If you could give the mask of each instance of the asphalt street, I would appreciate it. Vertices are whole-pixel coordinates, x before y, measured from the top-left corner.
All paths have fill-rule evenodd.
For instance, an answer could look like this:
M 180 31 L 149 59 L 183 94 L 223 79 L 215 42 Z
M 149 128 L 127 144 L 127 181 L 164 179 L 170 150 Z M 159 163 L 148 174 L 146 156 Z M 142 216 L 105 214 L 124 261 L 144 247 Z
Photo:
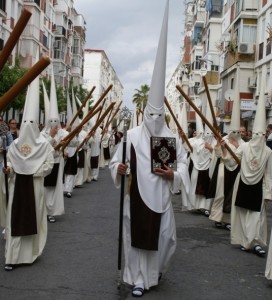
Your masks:
M 48 224 L 48 240 L 42 256 L 31 266 L 21 266 L 10 272 L 4 271 L 4 249 L 5 241 L 1 235 L 0 240 L 0 300 L 7 300 L 45 300 L 49 299 L 68 300 L 97 300 L 134 299 L 130 293 L 130 287 L 122 284 L 120 289 L 117 288 L 118 276 L 117 261 L 120 191 L 115 188 L 111 179 L 109 169 L 100 170 L 100 176 L 97 182 L 86 183 L 80 188 L 75 189 L 72 198 L 65 198 L 65 204 L 66 214 L 57 218 L 57 222 L 53 224 Z M 187 212 L 181 212 L 180 205 L 180 196 L 175 196 L 173 200 L 177 230 L 177 250 L 169 270 L 163 277 L 159 285 L 145 292 L 143 299 L 150 300 L 188 300 L 215 300 L 272 299 L 272 283 L 264 277 L 266 258 L 261 258 L 252 253 L 245 253 L 239 250 L 239 246 L 231 246 L 229 240 L 229 231 L 215 228 L 213 223 L 206 216 Z M 272 211 L 272 206 L 269 204 L 268 217 L 268 224 L 270 233 Z

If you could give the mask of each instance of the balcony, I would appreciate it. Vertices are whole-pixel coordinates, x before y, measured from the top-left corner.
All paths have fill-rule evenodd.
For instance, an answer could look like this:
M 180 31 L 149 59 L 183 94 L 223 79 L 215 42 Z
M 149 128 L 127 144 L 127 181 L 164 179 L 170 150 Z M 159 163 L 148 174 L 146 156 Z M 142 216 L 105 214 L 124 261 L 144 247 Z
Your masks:
M 215 71 L 208 71 L 205 77 L 206 77 L 207 84 L 216 85 L 220 83 L 220 76 L 219 72 Z
M 224 70 L 229 69 L 230 67 L 238 62 L 254 62 L 255 60 L 255 53 L 249 54 L 240 53 L 236 50 L 234 51 L 228 51 L 225 55 L 224 66 Z

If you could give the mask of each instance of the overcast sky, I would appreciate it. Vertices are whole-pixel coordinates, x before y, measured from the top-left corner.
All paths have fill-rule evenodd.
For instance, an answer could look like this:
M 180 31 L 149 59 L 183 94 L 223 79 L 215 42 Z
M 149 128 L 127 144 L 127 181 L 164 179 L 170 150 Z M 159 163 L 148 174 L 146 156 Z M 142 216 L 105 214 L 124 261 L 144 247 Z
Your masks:
M 104 50 L 107 56 L 124 88 L 124 104 L 133 107 L 130 103 L 135 90 L 144 84 L 150 85 L 161 27 L 165 8 L 166 0 L 75 0 L 74 4 L 76 11 L 85 17 L 87 31 L 85 48 L 97 49 Z M 170 0 L 169 14 L 168 35 L 167 72 L 166 85 L 180 60 L 180 49 L 183 37 L 182 33 L 184 29 L 184 0 Z

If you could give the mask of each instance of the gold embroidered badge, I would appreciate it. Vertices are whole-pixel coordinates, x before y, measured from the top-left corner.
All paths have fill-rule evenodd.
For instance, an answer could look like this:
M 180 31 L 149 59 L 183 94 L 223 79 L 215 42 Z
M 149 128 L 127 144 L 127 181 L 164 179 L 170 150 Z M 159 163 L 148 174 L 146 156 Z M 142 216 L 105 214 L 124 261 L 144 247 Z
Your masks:
M 32 151 L 32 148 L 27 144 L 23 144 L 20 149 L 20 151 L 24 156 L 28 156 Z

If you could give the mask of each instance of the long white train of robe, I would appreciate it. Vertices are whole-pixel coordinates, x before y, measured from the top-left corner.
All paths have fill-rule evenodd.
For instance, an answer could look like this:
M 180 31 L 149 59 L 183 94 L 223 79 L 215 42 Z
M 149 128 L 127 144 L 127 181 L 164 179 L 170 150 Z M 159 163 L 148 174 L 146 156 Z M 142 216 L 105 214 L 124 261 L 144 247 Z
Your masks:
M 272 231 L 271 229 L 271 233 L 269 246 L 267 258 L 265 272 L 265 277 L 270 280 L 272 280 Z
M 129 195 L 126 195 L 124 203 L 123 222 L 123 239 L 125 262 L 123 277 L 123 281 L 131 285 L 136 285 L 140 283 L 144 284 L 145 289 L 148 289 L 153 286 L 158 284 L 158 275 L 167 271 L 169 265 L 176 248 L 176 235 L 175 222 L 171 200 L 169 198 L 169 207 L 161 216 L 161 220 L 158 251 L 149 251 L 136 248 L 131 246 L 130 217 L 130 199 Z M 186 153 L 184 148 L 182 154 L 178 152 L 177 157 L 182 157 L 182 161 L 178 163 L 178 172 L 175 172 L 173 183 L 168 182 L 168 187 L 172 193 L 177 192 L 181 185 L 181 180 L 189 193 L 190 187 L 190 182 L 186 162 Z M 121 176 L 117 174 L 117 168 L 122 159 L 122 152 L 123 146 L 121 142 L 109 165 L 112 177 L 117 188 L 120 187 Z M 126 162 L 130 160 L 130 150 L 131 142 L 128 135 L 127 148 L 126 152 L 127 156 Z M 136 128 L 131 130 L 137 130 Z
M 47 235 L 47 211 L 44 196 L 44 177 L 50 173 L 53 167 L 54 162 L 53 155 L 53 150 L 48 155 L 45 162 L 33 176 L 33 180 L 34 188 L 36 212 L 37 226 L 37 234 L 28 236 L 16 237 L 11 236 L 11 211 L 13 200 L 16 175 L 13 171 L 11 164 L 8 161 L 8 165 L 11 169 L 9 185 L 9 199 L 7 211 L 7 215 L 6 230 L 5 234 L 6 238 L 5 253 L 5 264 L 12 264 L 33 263 L 42 252 L 46 243 Z
M 0 226 L 4 228 L 5 228 L 6 224 L 6 210 L 7 212 L 6 203 L 6 196 L 5 179 L 5 175 L 6 174 L 2 173 L 0 175 Z
M 256 245 L 267 246 L 267 218 L 266 207 L 264 199 L 268 199 L 271 200 L 272 174 L 272 157 L 270 154 L 268 160 L 266 164 L 265 171 L 263 179 L 263 199 L 260 212 L 250 210 L 236 206 L 235 205 L 235 201 L 239 183 L 241 173 L 238 174 L 235 182 L 234 187 L 232 199 L 231 222 L 231 244 L 237 244 L 249 249 Z M 236 154 L 238 158 L 242 158 L 244 144 L 237 149 Z M 243 167 L 243 163 L 247 163 L 242 160 L 241 163 L 241 168 Z

